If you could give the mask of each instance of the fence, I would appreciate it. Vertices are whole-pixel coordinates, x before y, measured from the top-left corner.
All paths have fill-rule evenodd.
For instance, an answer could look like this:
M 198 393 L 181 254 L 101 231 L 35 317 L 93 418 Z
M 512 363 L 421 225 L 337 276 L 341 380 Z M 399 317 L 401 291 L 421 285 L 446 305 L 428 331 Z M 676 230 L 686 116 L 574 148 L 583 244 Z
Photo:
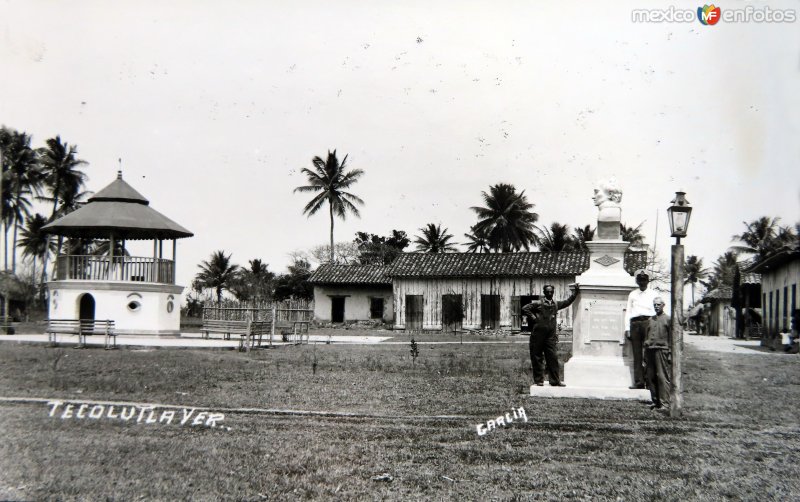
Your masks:
M 210 302 L 203 306 L 203 320 L 272 321 L 274 316 L 273 331 L 277 328 L 291 329 L 291 334 L 287 335 L 287 341 L 296 343 L 301 340 L 304 333 L 308 342 L 308 327 L 313 318 L 314 306 L 311 300 L 287 300 L 279 302 L 241 302 L 229 300 L 225 300 L 219 303 Z

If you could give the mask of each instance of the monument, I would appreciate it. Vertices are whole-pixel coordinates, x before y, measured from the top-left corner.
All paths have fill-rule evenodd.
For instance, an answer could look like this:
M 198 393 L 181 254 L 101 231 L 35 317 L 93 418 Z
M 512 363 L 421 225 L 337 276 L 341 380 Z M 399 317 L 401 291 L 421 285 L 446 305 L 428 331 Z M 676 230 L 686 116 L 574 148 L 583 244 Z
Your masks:
M 630 244 L 621 239 L 621 207 L 622 192 L 614 179 L 598 183 L 593 199 L 599 210 L 597 228 L 594 240 L 586 243 L 590 252 L 589 269 L 575 279 L 580 286 L 580 294 L 573 306 L 573 327 L 572 358 L 564 365 L 564 380 L 566 387 L 531 387 L 531 396 L 575 397 L 650 400 L 648 390 L 627 388 L 632 384 L 632 361 L 630 349 L 626 347 L 624 319 L 628 294 L 636 287 L 634 279 L 624 268 L 625 253 Z

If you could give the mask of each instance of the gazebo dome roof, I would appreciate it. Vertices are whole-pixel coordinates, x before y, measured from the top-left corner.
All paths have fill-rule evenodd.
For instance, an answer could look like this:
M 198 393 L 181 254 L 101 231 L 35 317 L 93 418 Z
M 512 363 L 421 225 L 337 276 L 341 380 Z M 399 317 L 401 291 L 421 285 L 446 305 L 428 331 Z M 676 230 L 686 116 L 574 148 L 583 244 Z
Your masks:
M 84 206 L 43 227 L 45 232 L 68 237 L 108 239 L 112 234 L 119 239 L 176 239 L 194 236 L 191 232 L 149 206 L 149 201 L 122 179 L 120 171 L 116 180 L 92 196 Z

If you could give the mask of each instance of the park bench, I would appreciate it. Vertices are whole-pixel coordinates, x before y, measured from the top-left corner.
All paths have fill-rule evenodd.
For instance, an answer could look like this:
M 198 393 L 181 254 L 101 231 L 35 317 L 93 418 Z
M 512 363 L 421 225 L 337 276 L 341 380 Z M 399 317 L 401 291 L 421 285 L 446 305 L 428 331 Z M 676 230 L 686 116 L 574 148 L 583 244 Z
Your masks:
M 116 348 L 116 344 L 115 321 L 109 320 L 48 319 L 47 333 L 51 346 L 57 346 L 57 334 L 78 336 L 78 346 L 75 348 L 83 348 L 86 344 L 86 336 L 103 335 L 105 348 L 108 349 Z
M 239 350 L 248 350 L 256 345 L 256 336 L 258 339 L 258 345 L 260 348 L 263 335 L 271 333 L 272 325 L 271 321 L 233 320 L 210 320 L 204 319 L 201 331 L 205 339 L 208 339 L 210 333 L 218 333 L 223 334 L 224 339 L 229 340 L 232 335 L 240 335 Z

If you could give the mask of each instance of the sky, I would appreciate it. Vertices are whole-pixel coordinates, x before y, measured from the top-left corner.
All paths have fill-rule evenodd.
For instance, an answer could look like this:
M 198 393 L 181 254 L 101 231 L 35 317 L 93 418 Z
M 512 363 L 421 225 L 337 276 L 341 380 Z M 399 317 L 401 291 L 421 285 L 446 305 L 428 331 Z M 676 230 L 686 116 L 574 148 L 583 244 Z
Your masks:
M 175 1 L 169 2 L 0 0 L 0 124 L 31 134 L 36 147 L 55 135 L 78 147 L 79 157 L 87 161 L 88 190 L 98 191 L 113 181 L 121 165 L 124 179 L 150 200 L 150 205 L 196 234 L 177 243 L 177 283 L 189 286 L 199 263 L 216 250 L 227 251 L 239 265 L 260 257 L 276 272 L 285 270 L 291 252 L 327 243 L 330 234 L 327 210 L 309 218 L 301 210 L 312 195 L 292 192 L 306 181 L 300 171 L 331 149 L 366 174 L 351 190 L 365 200 L 360 216 L 335 221 L 336 241 L 351 241 L 358 230 L 385 235 L 395 228 L 414 236 L 428 223 L 442 224 L 461 242 L 476 218 L 470 207 L 482 204 L 481 192 L 498 182 L 513 183 L 533 202 L 541 224 L 596 225 L 597 211 L 591 199 L 596 180 L 615 176 L 623 190 L 622 222 L 638 226 L 668 263 L 670 239 L 666 209 L 677 190 L 683 190 L 694 208 L 684 253 L 698 255 L 710 266 L 747 222 L 763 215 L 780 216 L 784 225 L 800 221 L 800 21 L 784 23 L 634 23 L 632 9 L 665 8 L 671 4 L 655 2 L 403 1 Z M 800 9 L 800 2 L 739 2 L 719 4 L 724 9 Z M 697 10 L 698 3 L 672 2 L 675 8 Z

